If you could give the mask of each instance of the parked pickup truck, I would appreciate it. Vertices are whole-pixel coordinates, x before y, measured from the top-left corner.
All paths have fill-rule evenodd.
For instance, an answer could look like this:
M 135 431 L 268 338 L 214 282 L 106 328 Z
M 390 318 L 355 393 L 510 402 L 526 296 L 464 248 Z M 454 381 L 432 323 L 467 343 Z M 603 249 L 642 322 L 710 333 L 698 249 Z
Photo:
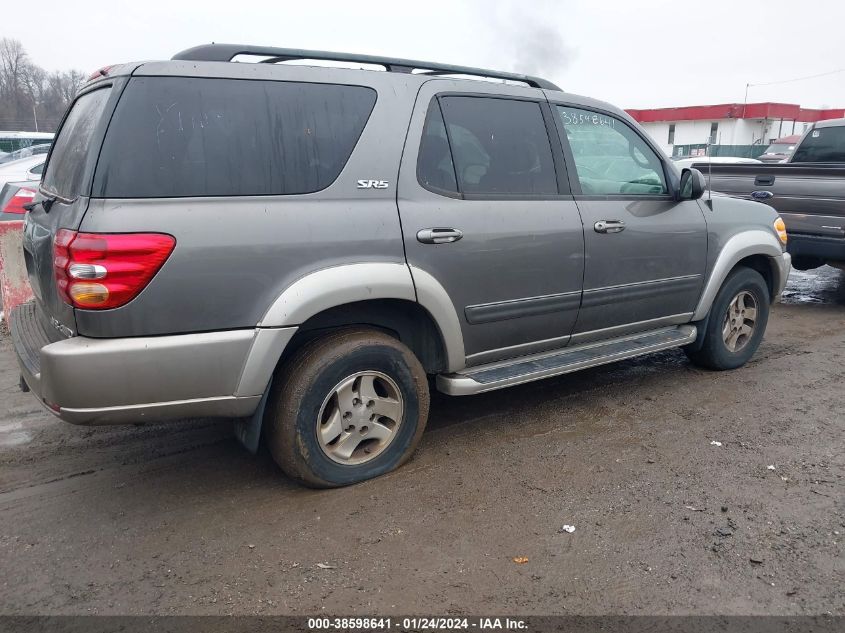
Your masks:
M 59 418 L 79 424 L 141 423 L 200 416 L 239 418 L 240 438 L 253 450 L 261 433 L 283 471 L 313 487 L 346 485 L 385 473 L 409 460 L 428 419 L 430 386 L 455 397 L 476 394 L 671 348 L 682 348 L 697 365 L 716 370 L 736 369 L 748 361 L 764 336 L 770 305 L 782 291 L 790 268 L 784 224 L 771 207 L 723 195 L 704 201 L 705 178 L 696 169 L 677 170 L 635 121 L 615 106 L 566 93 L 542 78 L 411 60 L 213 43 L 184 51 L 172 60 L 110 67 L 82 88 L 60 126 L 37 195 L 27 207 L 22 249 L 35 300 L 11 312 L 10 330 L 26 387 Z M 276 63 L 312 59 L 381 65 L 385 72 Z M 246 54 L 272 63 L 228 63 Z M 502 78 L 511 83 L 491 83 L 466 76 Z
M 696 165 L 711 182 L 712 189 L 736 197 L 762 200 L 777 210 L 785 222 L 789 238 L 788 251 L 792 254 L 792 266 L 803 271 L 829 263 L 842 267 L 845 263 L 845 118 L 816 122 L 805 134 L 787 162 L 764 165 L 729 164 Z

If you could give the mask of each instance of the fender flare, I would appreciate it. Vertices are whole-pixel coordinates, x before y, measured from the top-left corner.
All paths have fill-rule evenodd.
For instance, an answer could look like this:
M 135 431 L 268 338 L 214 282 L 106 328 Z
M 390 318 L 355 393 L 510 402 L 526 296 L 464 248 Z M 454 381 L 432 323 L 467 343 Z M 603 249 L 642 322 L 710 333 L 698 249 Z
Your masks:
M 719 290 L 730 272 L 738 262 L 747 257 L 754 255 L 763 255 L 770 258 L 770 265 L 775 276 L 775 291 L 783 286 L 788 270 L 783 270 L 783 250 L 778 240 L 773 233 L 760 229 L 754 229 L 741 232 L 731 237 L 721 249 L 707 281 L 698 304 L 691 320 L 698 321 L 706 317 Z
M 418 303 L 428 311 L 440 331 L 447 362 L 447 371 L 455 372 L 464 368 L 466 364 L 465 350 L 460 322 L 457 315 L 452 301 L 443 286 L 429 273 L 417 267 L 409 266 L 414 281 Z
M 283 290 L 258 323 L 258 327 L 284 327 L 302 324 L 311 317 L 330 308 L 349 303 L 374 299 L 400 299 L 416 301 L 413 281 L 408 267 L 403 263 L 361 263 L 340 265 L 315 271 L 300 278 Z
M 287 287 L 272 304 L 258 323 L 258 328 L 291 328 L 299 325 L 324 310 L 349 303 L 377 299 L 399 299 L 417 303 L 427 310 L 440 331 L 449 371 L 457 371 L 464 366 L 465 360 L 463 339 L 459 321 L 451 300 L 442 285 L 428 273 L 403 263 L 374 262 L 341 265 L 319 270 L 302 277 Z M 290 337 L 280 336 L 276 348 L 280 347 L 276 362 L 280 356 Z

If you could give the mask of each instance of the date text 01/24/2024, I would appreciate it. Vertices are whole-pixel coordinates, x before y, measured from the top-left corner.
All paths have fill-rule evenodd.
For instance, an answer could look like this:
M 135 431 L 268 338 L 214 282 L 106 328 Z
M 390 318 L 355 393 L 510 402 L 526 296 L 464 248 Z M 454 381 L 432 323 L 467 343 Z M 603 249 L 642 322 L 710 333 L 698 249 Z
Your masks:
M 374 617 L 344 618 L 323 618 L 308 618 L 307 625 L 309 630 L 315 631 L 326 630 L 416 630 L 426 629 L 447 630 L 522 630 L 526 628 L 526 622 L 521 619 L 494 617 L 464 618 L 440 617 L 419 617 L 389 618 Z

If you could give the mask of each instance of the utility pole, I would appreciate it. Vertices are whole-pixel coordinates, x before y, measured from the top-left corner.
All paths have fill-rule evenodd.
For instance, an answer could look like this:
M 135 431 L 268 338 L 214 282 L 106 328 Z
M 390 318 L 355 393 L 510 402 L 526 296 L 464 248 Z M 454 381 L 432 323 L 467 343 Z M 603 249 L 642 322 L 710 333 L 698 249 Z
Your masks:
M 34 103 L 32 107 L 35 127 L 35 132 L 38 132 L 38 124 L 37 117 L 36 106 Z
M 745 94 L 744 98 L 743 107 L 742 118 L 744 119 L 746 115 L 746 111 L 748 92 L 750 85 L 749 83 L 746 83 Z

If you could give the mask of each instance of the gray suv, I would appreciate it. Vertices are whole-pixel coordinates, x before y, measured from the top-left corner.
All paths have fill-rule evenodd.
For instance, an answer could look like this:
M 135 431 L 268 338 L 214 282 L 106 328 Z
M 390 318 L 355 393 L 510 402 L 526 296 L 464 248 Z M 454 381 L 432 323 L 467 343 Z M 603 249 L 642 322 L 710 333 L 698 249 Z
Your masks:
M 566 93 L 540 78 L 407 60 L 283 49 L 216 44 L 186 50 L 169 61 L 126 64 L 105 69 L 81 90 L 62 122 L 24 229 L 24 254 L 36 301 L 12 312 L 11 329 L 25 384 L 60 419 L 79 424 L 140 423 L 199 416 L 237 418 L 241 439 L 254 450 L 261 433 L 282 470 L 308 485 L 322 487 L 350 484 L 388 472 L 409 459 L 427 422 L 430 386 L 451 395 L 475 394 L 670 348 L 683 348 L 694 363 L 717 370 L 739 367 L 755 352 L 765 331 L 770 304 L 782 292 L 790 266 L 782 223 L 767 205 L 715 195 L 704 201 L 704 179 L 695 169 L 679 172 L 637 124 L 618 107 Z M 379 65 L 385 72 L 281 63 L 313 59 Z M 232 63 L 246 56 L 259 57 L 262 63 Z

